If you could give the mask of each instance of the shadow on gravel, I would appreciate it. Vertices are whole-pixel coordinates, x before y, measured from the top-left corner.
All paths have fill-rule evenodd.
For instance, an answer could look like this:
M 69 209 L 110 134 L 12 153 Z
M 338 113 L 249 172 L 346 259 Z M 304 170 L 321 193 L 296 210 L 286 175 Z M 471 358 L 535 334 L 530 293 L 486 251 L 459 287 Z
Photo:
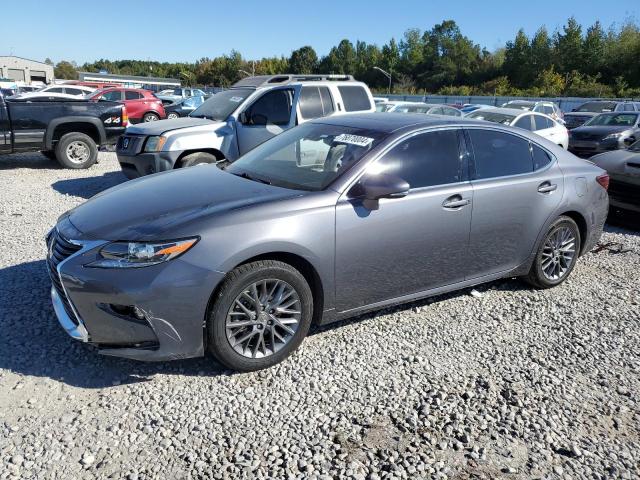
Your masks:
M 224 370 L 212 357 L 157 363 L 145 363 L 99 355 L 92 347 L 72 340 L 59 326 L 51 305 L 50 294 L 50 283 L 44 259 L 0 269 L 0 347 L 0 369 L 6 369 L 18 374 L 50 378 L 77 387 L 94 389 L 147 381 L 155 374 L 194 376 L 208 376 L 227 375 L 232 372 Z
M 41 154 L 32 152 L 22 153 L 7 155 L 0 155 L 0 170 L 6 170 L 20 168 L 38 169 L 42 170 L 47 169 L 62 169 L 61 165 L 56 160 L 50 159 Z
M 101 176 L 92 177 L 76 178 L 60 180 L 52 184 L 52 188 L 61 194 L 70 195 L 86 199 L 88 199 L 100 192 L 124 182 L 128 179 L 119 171 L 115 172 L 108 172 Z

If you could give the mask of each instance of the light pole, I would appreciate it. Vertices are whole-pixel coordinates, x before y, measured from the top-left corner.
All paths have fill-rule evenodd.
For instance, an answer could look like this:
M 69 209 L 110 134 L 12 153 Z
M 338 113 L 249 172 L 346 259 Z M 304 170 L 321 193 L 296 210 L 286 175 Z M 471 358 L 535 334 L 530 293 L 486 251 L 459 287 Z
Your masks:
M 391 73 L 387 72 L 379 67 L 375 66 L 374 65 L 374 69 L 379 71 L 388 78 L 389 82 L 388 90 L 388 94 L 390 94 L 391 93 L 392 77 Z
M 239 69 L 238 68 L 238 72 L 239 72 L 247 76 L 252 76 L 252 74 L 251 73 L 246 71 L 247 70 Z

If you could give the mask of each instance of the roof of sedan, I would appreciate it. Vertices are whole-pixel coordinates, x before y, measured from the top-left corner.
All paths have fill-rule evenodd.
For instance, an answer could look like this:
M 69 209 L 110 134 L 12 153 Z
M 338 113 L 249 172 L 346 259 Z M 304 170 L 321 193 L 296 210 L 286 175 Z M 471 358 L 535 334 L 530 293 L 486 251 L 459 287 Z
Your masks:
M 349 127 L 375 130 L 388 133 L 391 133 L 397 130 L 410 127 L 425 127 L 456 124 L 457 125 L 464 124 L 477 125 L 477 120 L 468 120 L 461 117 L 407 113 L 377 113 L 363 113 L 357 114 L 337 115 L 314 120 L 313 123 L 319 123 Z

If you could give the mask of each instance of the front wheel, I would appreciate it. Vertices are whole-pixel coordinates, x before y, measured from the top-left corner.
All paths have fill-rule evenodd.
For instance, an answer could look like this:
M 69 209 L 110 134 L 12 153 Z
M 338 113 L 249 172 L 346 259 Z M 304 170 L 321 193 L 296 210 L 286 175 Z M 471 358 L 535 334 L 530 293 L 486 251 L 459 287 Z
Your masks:
M 218 159 L 213 155 L 209 153 L 205 152 L 196 152 L 185 156 L 182 160 L 180 164 L 183 168 L 192 166 L 210 164 L 218 162 Z
M 55 154 L 56 158 L 61 165 L 67 168 L 76 169 L 83 169 L 88 168 L 97 162 L 98 151 L 95 143 L 92 138 L 87 135 L 82 133 L 72 132 L 62 136 L 56 145 L 55 150 Z
M 575 266 L 580 251 L 581 243 L 579 228 L 573 219 L 562 215 L 550 226 L 539 248 L 532 266 L 525 279 L 536 288 L 550 288 L 565 282 Z
M 302 274 L 290 265 L 279 261 L 263 260 L 242 265 L 228 274 L 214 300 L 212 309 L 207 320 L 208 348 L 219 361 L 229 368 L 239 371 L 253 371 L 273 366 L 288 357 L 300 344 L 308 332 L 313 314 L 313 299 L 310 287 Z

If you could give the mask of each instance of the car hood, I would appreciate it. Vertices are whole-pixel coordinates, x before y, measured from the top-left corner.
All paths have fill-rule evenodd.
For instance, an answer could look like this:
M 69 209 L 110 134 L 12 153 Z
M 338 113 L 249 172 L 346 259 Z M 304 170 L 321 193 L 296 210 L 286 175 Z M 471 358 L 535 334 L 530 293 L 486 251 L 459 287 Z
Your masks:
M 606 170 L 609 174 L 626 175 L 637 177 L 640 181 L 640 153 L 627 150 L 617 150 L 593 156 L 590 160 L 600 167 Z
M 301 196 L 307 192 L 281 188 L 260 183 L 239 177 L 223 171 L 212 164 L 176 170 L 153 175 L 127 182 L 100 193 L 66 214 L 69 220 L 82 234 L 82 239 L 107 240 L 164 240 L 176 237 L 176 232 L 184 233 L 193 223 L 205 217 L 212 217 L 226 212 L 272 201 Z M 197 230 L 188 234 L 198 235 Z
M 583 126 L 572 130 L 572 135 L 588 134 L 590 138 L 600 137 L 604 137 L 610 134 L 615 133 L 622 132 L 632 129 L 628 126 Z
M 205 125 L 210 125 L 213 123 L 219 123 L 208 119 L 189 117 L 185 117 L 183 118 L 161 120 L 153 122 L 149 122 L 133 125 L 127 128 L 127 133 L 138 135 L 160 135 L 168 131 L 184 128 Z

